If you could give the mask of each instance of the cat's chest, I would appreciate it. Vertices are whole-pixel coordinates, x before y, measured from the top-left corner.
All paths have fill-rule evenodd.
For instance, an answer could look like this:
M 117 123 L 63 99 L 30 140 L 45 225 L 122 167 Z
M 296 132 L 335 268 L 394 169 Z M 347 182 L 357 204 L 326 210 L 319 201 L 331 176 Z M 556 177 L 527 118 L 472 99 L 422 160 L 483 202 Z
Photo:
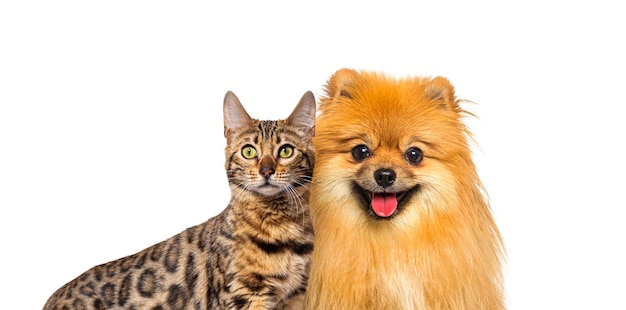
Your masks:
M 263 202 L 251 201 L 245 203 L 233 204 L 229 214 L 229 223 L 235 232 L 246 233 L 246 230 L 256 231 L 257 233 L 274 235 L 272 234 L 277 233 L 276 238 L 287 237 L 304 233 L 306 227 L 310 222 L 307 205 L 303 203 L 295 205 L 291 203 L 281 201 Z

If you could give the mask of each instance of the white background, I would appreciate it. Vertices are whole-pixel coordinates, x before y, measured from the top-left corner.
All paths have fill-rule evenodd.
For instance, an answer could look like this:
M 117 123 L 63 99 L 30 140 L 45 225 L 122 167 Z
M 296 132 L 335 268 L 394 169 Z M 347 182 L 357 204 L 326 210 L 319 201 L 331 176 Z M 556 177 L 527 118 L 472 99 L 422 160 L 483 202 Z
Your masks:
M 455 85 L 457 96 L 477 103 L 466 107 L 479 117 L 468 121 L 477 139 L 476 161 L 491 198 L 494 216 L 503 234 L 509 255 L 505 273 L 509 309 L 626 309 L 625 196 L 626 165 L 624 111 L 625 31 L 624 11 L 618 1 L 526 1 L 509 4 L 502 2 L 416 2 L 411 6 L 390 1 L 367 2 L 230 2 L 218 5 L 203 1 L 15 1 L 2 1 L 0 9 L 0 309 L 40 309 L 54 290 L 94 265 L 132 254 L 213 216 L 227 205 L 229 194 L 224 170 L 222 102 L 226 90 L 235 91 L 252 116 L 263 119 L 285 118 L 307 89 L 319 96 L 326 79 L 340 67 L 379 70 L 395 75 L 444 75 Z

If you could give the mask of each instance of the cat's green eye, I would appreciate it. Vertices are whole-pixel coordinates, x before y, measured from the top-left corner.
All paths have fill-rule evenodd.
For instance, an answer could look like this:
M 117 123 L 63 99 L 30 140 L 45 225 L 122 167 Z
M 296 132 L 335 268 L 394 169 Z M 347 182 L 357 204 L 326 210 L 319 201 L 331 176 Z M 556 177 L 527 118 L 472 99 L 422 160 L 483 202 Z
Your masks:
M 293 147 L 290 145 L 283 145 L 279 150 L 279 157 L 282 158 L 288 158 L 292 156 L 294 151 Z
M 252 159 L 256 157 L 257 155 L 257 151 L 253 146 L 247 145 L 242 148 L 242 154 L 244 158 L 248 159 Z

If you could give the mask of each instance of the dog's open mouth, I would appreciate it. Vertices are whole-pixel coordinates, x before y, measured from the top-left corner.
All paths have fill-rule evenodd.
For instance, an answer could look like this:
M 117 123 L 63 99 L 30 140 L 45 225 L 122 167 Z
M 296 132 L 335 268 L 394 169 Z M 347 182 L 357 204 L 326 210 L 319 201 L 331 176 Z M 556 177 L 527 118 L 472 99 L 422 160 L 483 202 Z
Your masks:
M 363 204 L 369 214 L 378 219 L 389 219 L 398 214 L 414 193 L 419 189 L 419 185 L 418 185 L 406 191 L 394 192 L 375 192 L 369 191 L 360 186 L 356 183 L 354 183 L 353 190 L 362 198 Z

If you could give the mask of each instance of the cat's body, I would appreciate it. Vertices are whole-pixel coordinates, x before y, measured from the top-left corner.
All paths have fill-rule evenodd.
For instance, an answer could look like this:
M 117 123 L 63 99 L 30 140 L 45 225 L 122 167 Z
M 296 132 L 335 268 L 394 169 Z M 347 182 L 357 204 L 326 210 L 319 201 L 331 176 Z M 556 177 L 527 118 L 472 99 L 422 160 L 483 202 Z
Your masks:
M 311 181 L 314 157 L 310 141 L 314 131 L 315 101 L 311 93 L 307 92 L 289 118 L 277 121 L 260 121 L 250 118 L 234 95 L 228 91 L 224 103 L 225 135 L 228 141 L 226 149 L 226 167 L 232 194 L 231 201 L 223 212 L 207 221 L 133 255 L 94 267 L 57 290 L 44 306 L 43 310 L 62 309 L 301 309 L 306 287 L 313 244 L 313 231 L 309 217 L 308 204 L 309 190 L 307 184 Z

